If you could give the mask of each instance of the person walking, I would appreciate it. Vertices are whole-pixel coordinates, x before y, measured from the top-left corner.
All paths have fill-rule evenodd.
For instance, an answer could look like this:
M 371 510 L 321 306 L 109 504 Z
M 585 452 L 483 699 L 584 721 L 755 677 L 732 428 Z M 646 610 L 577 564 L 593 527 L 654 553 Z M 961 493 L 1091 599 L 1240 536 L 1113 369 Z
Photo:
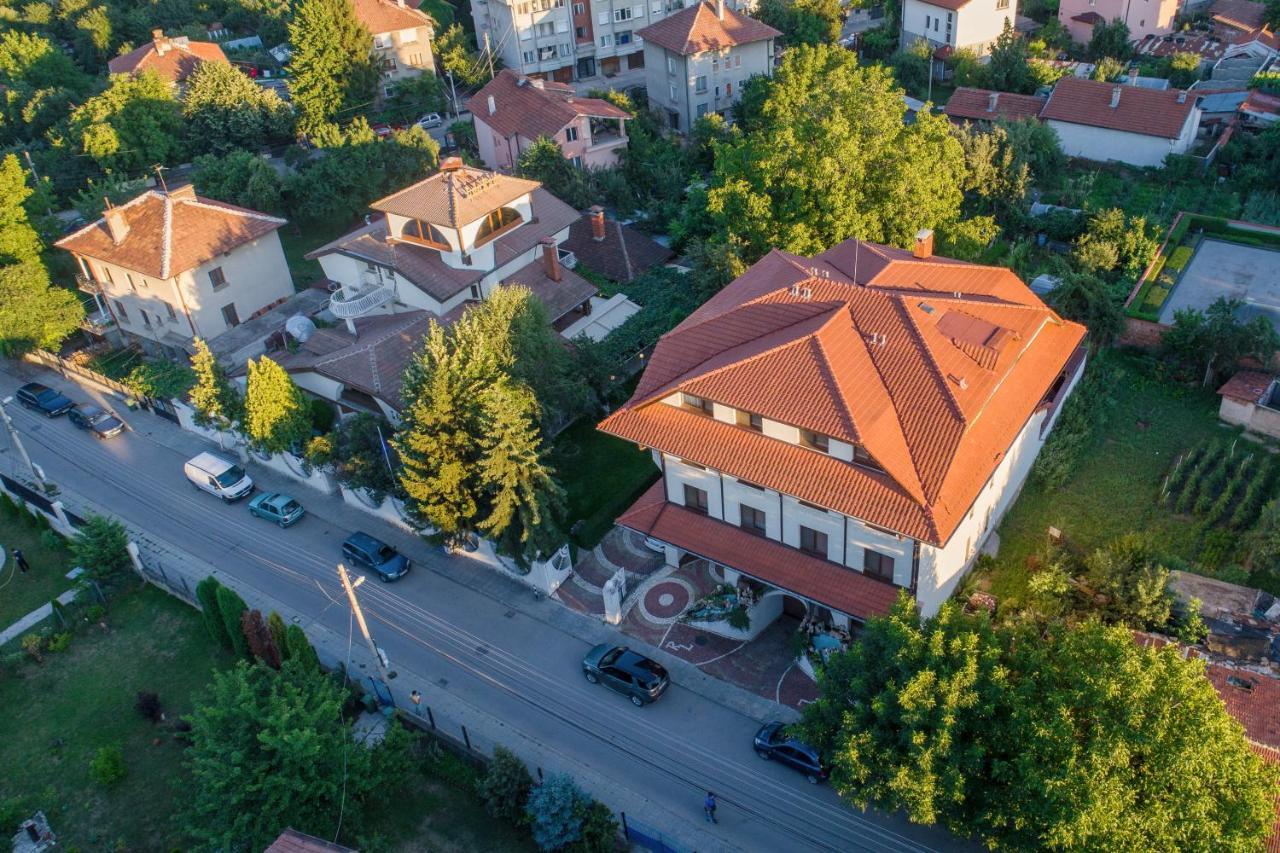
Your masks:
M 715 796 L 713 792 L 708 791 L 704 801 L 704 813 L 708 822 L 717 823 L 716 812 L 717 805 Z
M 22 573 L 27 573 L 30 568 L 21 550 L 15 547 L 12 551 L 12 555 L 15 563 Z

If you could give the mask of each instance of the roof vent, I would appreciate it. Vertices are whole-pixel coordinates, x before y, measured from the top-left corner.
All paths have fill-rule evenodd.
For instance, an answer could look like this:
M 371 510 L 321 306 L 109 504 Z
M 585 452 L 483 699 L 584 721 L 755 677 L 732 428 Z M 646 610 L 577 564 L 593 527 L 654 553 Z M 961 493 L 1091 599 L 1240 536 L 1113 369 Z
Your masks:
M 496 101 L 494 95 L 488 95 L 487 98 L 487 102 L 488 112 L 490 116 L 496 113 Z
M 455 157 L 447 157 L 440 161 L 439 172 L 451 172 L 461 170 L 464 164 L 462 158 L 454 156 Z
M 935 310 L 933 306 L 926 302 L 918 302 L 918 307 L 923 311 L 928 314 L 933 314 Z
M 1177 98 L 1177 102 L 1180 104 L 1185 104 L 1187 99 L 1187 92 L 1184 90 L 1179 90 Z
M 1118 86 L 1114 86 L 1112 91 L 1112 95 L 1110 103 L 1110 107 L 1114 109 L 1118 107 L 1122 91 L 1122 87 Z
M 812 290 L 808 287 L 802 287 L 799 283 L 795 283 L 790 287 L 789 294 L 793 297 L 805 300 L 810 300 L 812 297 Z
M 948 373 L 947 376 L 953 382 L 962 390 L 967 390 L 968 384 L 966 379 L 953 373 Z

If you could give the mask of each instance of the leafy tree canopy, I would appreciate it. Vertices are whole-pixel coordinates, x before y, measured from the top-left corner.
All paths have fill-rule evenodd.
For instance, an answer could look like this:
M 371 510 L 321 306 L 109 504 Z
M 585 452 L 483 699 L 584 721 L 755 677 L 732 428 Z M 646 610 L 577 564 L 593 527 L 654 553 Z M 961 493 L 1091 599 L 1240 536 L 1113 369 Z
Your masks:
M 196 380 L 188 395 L 195 410 L 197 423 L 225 430 L 243 417 L 243 403 L 236 389 L 229 381 L 223 368 L 202 338 L 196 338 L 194 342 L 195 352 L 190 361 Z
M 1208 385 L 1225 373 L 1233 371 L 1240 358 L 1251 356 L 1266 365 L 1280 346 L 1280 337 L 1266 315 L 1257 315 L 1247 320 L 1239 319 L 1244 302 L 1220 296 L 1205 312 L 1189 308 L 1176 311 L 1173 324 L 1162 337 L 1162 349 L 1165 355 L 1185 370 L 1198 377 L 1203 369 L 1203 384 Z
M 992 46 L 987 71 L 988 86 L 998 91 L 1028 94 L 1033 93 L 1039 84 L 1031 70 L 1030 57 L 1026 42 L 1007 20 L 1002 31 Z
M 275 453 L 286 451 L 297 452 L 312 435 L 312 427 L 306 398 L 285 370 L 265 355 L 248 362 L 247 386 L 244 405 L 244 429 L 253 444 L 264 452 Z
M 189 151 L 220 153 L 236 150 L 258 151 L 268 144 L 291 139 L 293 135 L 293 112 L 275 91 L 260 87 L 235 66 L 212 62 L 199 64 L 186 83 L 183 107 Z
M 199 156 L 194 161 L 195 169 L 192 179 L 200 195 L 264 212 L 280 212 L 283 205 L 283 183 L 279 174 L 271 164 L 262 157 L 248 151 L 236 150 L 220 156 L 209 154 Z
M 1133 56 L 1133 48 L 1130 42 L 1130 31 L 1125 23 L 1118 18 L 1108 22 L 1099 22 L 1093 25 L 1092 34 L 1087 50 L 1089 57 L 1095 60 L 1106 58 L 1122 61 L 1126 61 Z
M 69 119 L 67 139 L 74 153 L 84 154 L 104 170 L 118 170 L 132 174 L 141 174 L 156 164 L 178 163 L 184 152 L 182 140 L 182 112 L 171 85 L 153 72 L 148 71 L 136 76 L 115 75 L 106 90 L 90 98 L 72 112 Z
M 289 89 L 297 115 L 298 129 L 309 134 L 335 119 L 346 119 L 373 101 L 380 73 L 372 49 L 372 36 L 356 17 L 349 0 L 301 0 L 288 27 L 290 43 L 294 51 L 290 63 Z

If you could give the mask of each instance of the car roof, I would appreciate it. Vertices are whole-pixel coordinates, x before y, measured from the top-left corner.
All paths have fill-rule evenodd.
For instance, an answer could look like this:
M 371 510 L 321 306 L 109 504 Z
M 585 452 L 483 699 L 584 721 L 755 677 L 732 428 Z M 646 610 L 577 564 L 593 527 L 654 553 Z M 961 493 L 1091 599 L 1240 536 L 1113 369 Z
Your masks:
M 76 405 L 74 408 L 82 414 L 91 417 L 100 414 L 107 414 L 101 407 L 91 404 L 86 403 Z
M 21 391 L 38 395 L 54 389 L 52 389 L 40 383 L 34 382 L 23 384 L 19 389 Z
M 656 662 L 628 648 L 619 657 L 614 663 L 630 672 L 638 672 L 652 675 L 656 674 L 651 667 L 661 667 Z
M 235 463 L 208 451 L 201 453 L 189 460 L 189 464 L 215 475 L 219 474 L 233 467 Z
M 348 536 L 343 544 L 350 544 L 363 549 L 374 550 L 386 544 L 375 537 L 362 531 L 357 531 Z

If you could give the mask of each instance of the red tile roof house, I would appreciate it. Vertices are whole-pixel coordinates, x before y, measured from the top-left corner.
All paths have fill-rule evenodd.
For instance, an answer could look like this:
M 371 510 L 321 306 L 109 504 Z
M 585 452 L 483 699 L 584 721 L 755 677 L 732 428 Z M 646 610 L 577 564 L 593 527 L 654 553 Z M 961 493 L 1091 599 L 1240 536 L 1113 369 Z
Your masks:
M 1057 82 L 1040 114 L 1040 119 L 1056 131 L 1064 152 L 1069 156 L 1104 162 L 1117 161 L 1140 167 L 1161 167 L 1169 154 L 1185 154 L 1195 142 L 1201 116 L 1195 94 L 1176 89 L 1156 90 L 1064 76 Z
M 420 0 L 351 0 L 355 16 L 372 36 L 372 48 L 382 66 L 382 95 L 390 97 L 397 82 L 426 73 L 435 74 L 435 65 L 431 42 L 434 35 L 434 23 L 431 17 L 418 9 Z
M 1219 417 L 1225 422 L 1241 426 L 1254 433 L 1280 439 L 1280 394 L 1276 390 L 1275 381 L 1276 377 L 1268 373 L 1252 370 L 1240 370 L 1229 381 L 1219 388 L 1217 393 L 1221 397 Z
M 902 6 L 899 44 L 903 50 L 919 39 L 925 39 L 930 46 L 941 51 L 933 53 L 936 59 L 943 59 L 955 50 L 963 49 L 972 51 L 980 56 L 986 55 L 1006 24 L 1013 26 L 1017 20 L 1018 2 L 1009 0 L 905 0 Z
M 1014 121 L 1027 118 L 1037 118 L 1047 99 L 1043 96 L 1016 94 L 961 86 L 955 90 L 944 109 L 944 113 L 956 123 L 967 121 L 980 122 L 993 122 L 1000 119 Z
M 153 39 L 130 52 L 109 60 L 108 69 L 110 74 L 138 74 L 144 71 L 153 71 L 169 82 L 180 87 L 199 65 L 205 62 L 229 63 L 220 46 L 210 42 L 191 41 L 186 37 L 166 37 L 159 28 L 153 31 Z
M 650 450 L 663 478 L 618 519 L 618 524 L 665 543 L 669 565 L 693 554 L 721 565 L 730 584 L 749 577 L 766 589 L 752 614 L 753 631 L 779 616 L 786 598 L 815 618 L 839 626 L 885 613 L 902 589 L 914 595 L 925 615 L 933 614 L 955 588 L 1014 499 L 1084 366 L 1086 329 L 1057 316 L 1008 270 L 932 256 L 932 233 L 923 231 L 913 251 L 848 240 L 810 259 L 774 249 L 660 340 L 632 398 L 598 426 L 601 430 Z
M 625 122 L 632 116 L 606 100 L 578 97 L 571 86 L 527 77 L 505 68 L 470 100 L 469 107 L 472 113 L 481 160 L 490 169 L 507 171 L 514 168 L 522 151 L 542 136 L 550 138 L 560 147 L 565 157 L 580 167 L 604 168 L 616 165 L 620 151 L 627 145 Z

